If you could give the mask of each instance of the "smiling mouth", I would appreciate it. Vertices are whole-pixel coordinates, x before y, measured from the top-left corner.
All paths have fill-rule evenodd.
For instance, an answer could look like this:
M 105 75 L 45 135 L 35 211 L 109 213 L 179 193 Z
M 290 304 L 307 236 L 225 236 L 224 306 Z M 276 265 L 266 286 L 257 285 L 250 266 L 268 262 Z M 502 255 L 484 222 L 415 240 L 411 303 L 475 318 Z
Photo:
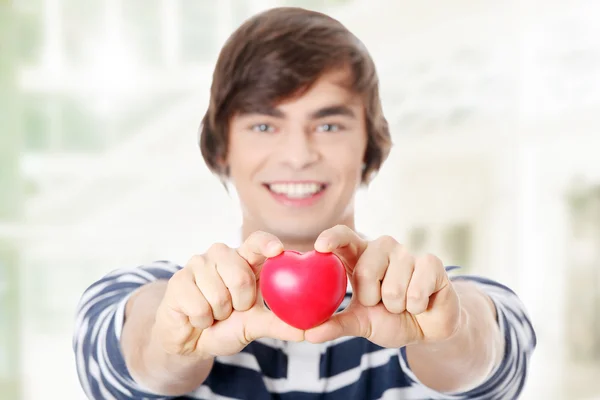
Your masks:
M 265 183 L 264 186 L 272 193 L 279 196 L 284 196 L 291 199 L 303 199 L 312 197 L 317 195 L 327 188 L 327 184 L 316 182 L 303 182 L 299 183 L 285 182 L 277 183 Z

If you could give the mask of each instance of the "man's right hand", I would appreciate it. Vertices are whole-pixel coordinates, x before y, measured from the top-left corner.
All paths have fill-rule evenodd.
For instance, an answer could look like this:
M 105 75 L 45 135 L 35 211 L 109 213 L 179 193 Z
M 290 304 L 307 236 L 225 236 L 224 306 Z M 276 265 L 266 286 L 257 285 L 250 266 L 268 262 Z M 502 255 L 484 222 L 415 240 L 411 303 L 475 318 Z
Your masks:
M 275 256 L 283 252 L 283 245 L 274 235 L 259 231 L 252 234 L 237 250 L 222 244 L 215 244 L 204 255 L 194 256 L 185 267 L 176 273 L 168 283 L 165 295 L 157 310 L 151 341 L 160 346 L 169 354 L 187 356 L 192 356 L 210 359 L 215 356 L 236 354 L 251 342 L 259 338 L 266 337 L 288 341 L 303 341 L 304 332 L 286 324 L 267 309 L 259 292 L 258 280 L 261 268 L 266 258 Z

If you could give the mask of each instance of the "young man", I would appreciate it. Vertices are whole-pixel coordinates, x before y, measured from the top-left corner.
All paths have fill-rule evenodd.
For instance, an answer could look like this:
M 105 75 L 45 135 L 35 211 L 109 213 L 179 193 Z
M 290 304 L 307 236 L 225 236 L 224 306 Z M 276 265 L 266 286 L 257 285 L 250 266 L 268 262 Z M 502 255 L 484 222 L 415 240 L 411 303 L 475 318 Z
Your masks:
M 369 241 L 355 233 L 353 200 L 358 187 L 367 183 L 387 157 L 391 144 L 387 123 L 382 113 L 375 67 L 365 47 L 338 22 L 323 14 L 294 8 L 278 8 L 259 14 L 242 25 L 224 45 L 215 69 L 209 107 L 203 121 L 200 147 L 208 167 L 237 190 L 243 211 L 242 236 L 237 244 L 215 244 L 205 254 L 193 256 L 183 268 L 165 261 L 111 273 L 84 292 L 79 309 L 74 344 L 79 377 L 86 394 L 93 399 L 168 398 L 235 399 L 515 399 L 522 390 L 531 353 L 535 346 L 535 335 L 520 301 L 509 288 L 482 278 L 456 276 L 450 279 L 440 260 L 431 255 L 416 257 L 388 235 Z M 353 293 L 347 295 L 340 312 L 318 327 L 304 331 L 286 325 L 265 307 L 257 286 L 263 261 L 285 250 L 333 252 L 345 263 Z

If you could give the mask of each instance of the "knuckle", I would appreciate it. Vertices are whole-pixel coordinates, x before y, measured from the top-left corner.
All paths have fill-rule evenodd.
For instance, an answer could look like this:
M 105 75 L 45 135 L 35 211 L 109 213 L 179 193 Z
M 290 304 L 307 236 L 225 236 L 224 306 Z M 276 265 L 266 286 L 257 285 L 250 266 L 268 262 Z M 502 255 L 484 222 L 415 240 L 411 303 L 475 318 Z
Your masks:
M 210 307 L 204 302 L 195 302 L 194 304 L 189 307 L 189 313 L 188 317 L 199 319 L 201 318 L 205 318 L 212 317 L 212 315 Z
M 406 291 L 399 285 L 391 285 L 387 286 L 383 286 L 382 289 L 382 297 L 385 298 L 392 300 L 403 300 L 405 296 Z
M 341 224 L 337 224 L 337 225 L 325 230 L 321 233 L 320 238 L 322 238 L 331 239 L 336 237 L 343 236 L 347 233 L 349 228 L 346 226 Z
M 241 290 L 248 289 L 253 287 L 255 283 L 255 279 L 254 275 L 249 272 L 245 271 L 234 275 L 231 279 L 230 285 L 230 289 Z
M 390 258 L 392 259 L 403 264 L 414 264 L 415 262 L 415 257 L 403 246 L 398 245 L 391 250 Z
M 190 259 L 186 265 L 186 267 L 194 269 L 199 268 L 203 268 L 206 263 L 206 256 L 204 255 L 195 255 L 190 258 Z
M 215 307 L 221 310 L 226 310 L 230 308 L 231 308 L 231 300 L 228 294 L 220 294 L 215 297 L 215 298 L 212 303 L 214 307 Z
M 378 245 L 383 248 L 388 249 L 393 249 L 400 245 L 399 244 L 393 237 L 388 235 L 380 236 L 377 240 Z
M 439 268 L 443 266 L 442 261 L 436 256 L 430 253 L 427 253 L 421 257 L 422 262 L 426 265 L 429 266 Z
M 226 244 L 218 242 L 220 243 L 215 243 L 210 246 L 207 252 L 207 254 L 209 254 L 214 257 L 218 257 L 228 252 L 230 248 L 226 245 Z
M 354 273 L 354 276 L 360 281 L 365 281 L 378 280 L 377 272 L 370 268 L 357 268 Z
M 342 237 L 352 237 L 356 236 L 356 232 L 346 225 L 336 225 L 336 229 L 334 230 L 335 234 L 336 234 Z
M 344 233 L 350 231 L 350 229 L 348 226 L 341 224 L 337 224 L 331 229 L 334 231 L 341 232 L 339 233 Z
M 184 268 L 174 273 L 168 281 L 167 285 L 167 289 L 169 292 L 176 288 L 180 287 L 190 281 L 193 281 L 193 275 L 189 269 Z
M 265 242 L 269 241 L 274 238 L 274 236 L 264 231 L 260 230 L 253 232 L 248 238 L 248 242 L 253 242 L 251 243 L 258 242 Z
M 257 230 L 253 232 L 249 235 L 249 238 L 258 238 L 263 237 L 267 235 L 268 235 L 268 233 L 262 230 Z
M 267 251 L 266 247 L 270 242 L 274 241 L 278 241 L 277 237 L 271 234 L 264 231 L 255 231 L 249 236 L 242 246 L 248 249 L 255 253 L 259 252 L 261 253 Z
M 407 297 L 409 301 L 418 302 L 422 300 L 424 296 L 422 294 L 420 288 L 417 288 L 412 286 L 408 289 L 407 293 Z

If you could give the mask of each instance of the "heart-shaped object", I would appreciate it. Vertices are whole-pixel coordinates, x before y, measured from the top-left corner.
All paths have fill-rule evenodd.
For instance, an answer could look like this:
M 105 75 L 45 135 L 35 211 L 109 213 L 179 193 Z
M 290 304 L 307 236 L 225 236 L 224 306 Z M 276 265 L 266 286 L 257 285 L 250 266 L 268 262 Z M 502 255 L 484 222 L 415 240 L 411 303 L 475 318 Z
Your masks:
M 303 253 L 292 251 L 285 251 L 279 255 L 266 260 L 260 274 L 260 290 L 267 305 L 281 320 L 294 327 L 305 330 L 319 325 L 331 317 L 343 301 L 347 286 L 347 275 L 342 262 L 337 256 L 331 253 L 321 253 L 314 251 Z

